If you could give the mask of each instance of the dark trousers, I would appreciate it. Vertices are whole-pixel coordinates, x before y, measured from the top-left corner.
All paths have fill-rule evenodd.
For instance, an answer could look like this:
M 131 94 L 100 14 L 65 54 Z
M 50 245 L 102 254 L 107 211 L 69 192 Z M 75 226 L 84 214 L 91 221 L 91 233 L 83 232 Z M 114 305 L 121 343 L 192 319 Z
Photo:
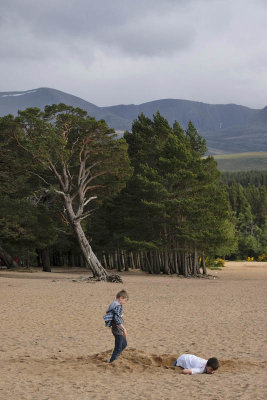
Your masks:
M 109 362 L 111 363 L 112 362 L 116 360 L 125 348 L 126 348 L 127 344 L 126 338 L 122 335 L 114 335 L 115 339 L 115 346 L 111 357 Z

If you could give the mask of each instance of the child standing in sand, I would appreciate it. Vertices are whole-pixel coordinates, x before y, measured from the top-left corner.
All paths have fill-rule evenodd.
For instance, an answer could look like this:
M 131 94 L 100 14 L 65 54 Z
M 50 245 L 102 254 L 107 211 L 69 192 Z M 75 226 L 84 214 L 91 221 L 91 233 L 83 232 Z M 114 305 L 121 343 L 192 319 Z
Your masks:
M 104 317 L 105 322 L 106 326 L 112 328 L 112 333 L 115 338 L 115 344 L 113 352 L 111 357 L 108 363 L 111 363 L 117 359 L 120 355 L 127 345 L 127 333 L 126 329 L 124 325 L 123 315 L 123 311 L 122 306 L 128 301 L 129 297 L 125 290 L 122 290 L 116 294 L 116 300 L 111 303 L 108 308 Z
M 182 374 L 197 374 L 202 373 L 213 374 L 219 367 L 219 363 L 217 358 L 213 357 L 206 360 L 191 354 L 182 354 L 175 362 L 172 366 L 178 366 L 183 368 Z

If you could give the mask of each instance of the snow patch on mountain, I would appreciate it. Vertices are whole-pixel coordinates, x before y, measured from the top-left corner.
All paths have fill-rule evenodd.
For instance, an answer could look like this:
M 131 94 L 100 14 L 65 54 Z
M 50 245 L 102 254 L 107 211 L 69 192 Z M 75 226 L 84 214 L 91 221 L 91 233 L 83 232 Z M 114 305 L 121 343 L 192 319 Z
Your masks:
M 18 96 L 22 96 L 26 94 L 37 92 L 37 90 L 33 90 L 31 91 L 23 92 L 21 93 L 7 94 L 0 96 L 3 97 Z

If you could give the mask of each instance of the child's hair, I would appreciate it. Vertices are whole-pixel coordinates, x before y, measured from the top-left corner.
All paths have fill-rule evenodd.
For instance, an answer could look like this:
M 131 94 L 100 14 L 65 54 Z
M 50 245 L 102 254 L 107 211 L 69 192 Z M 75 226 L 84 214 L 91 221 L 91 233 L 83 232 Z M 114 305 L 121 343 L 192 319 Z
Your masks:
M 207 366 L 211 367 L 214 371 L 218 369 L 219 367 L 219 362 L 217 358 L 213 357 L 211 358 L 209 358 L 207 362 Z
M 125 291 L 127 290 L 122 290 L 118 292 L 116 296 L 116 299 L 119 299 L 121 297 L 125 299 L 125 298 L 129 299 L 129 296 L 127 292 Z

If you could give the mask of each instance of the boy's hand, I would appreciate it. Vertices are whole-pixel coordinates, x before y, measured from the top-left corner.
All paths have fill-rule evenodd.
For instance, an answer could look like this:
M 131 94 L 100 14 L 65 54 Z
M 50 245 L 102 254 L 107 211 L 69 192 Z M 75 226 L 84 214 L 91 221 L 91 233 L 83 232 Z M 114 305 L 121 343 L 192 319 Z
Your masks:
M 123 335 L 126 339 L 127 335 L 127 331 L 125 327 L 123 327 L 125 326 L 121 324 L 121 325 L 118 326 L 121 328 L 121 329 L 123 333 Z
M 182 372 L 182 374 L 187 374 L 185 375 L 190 374 L 191 376 L 192 372 L 191 369 L 183 369 Z

